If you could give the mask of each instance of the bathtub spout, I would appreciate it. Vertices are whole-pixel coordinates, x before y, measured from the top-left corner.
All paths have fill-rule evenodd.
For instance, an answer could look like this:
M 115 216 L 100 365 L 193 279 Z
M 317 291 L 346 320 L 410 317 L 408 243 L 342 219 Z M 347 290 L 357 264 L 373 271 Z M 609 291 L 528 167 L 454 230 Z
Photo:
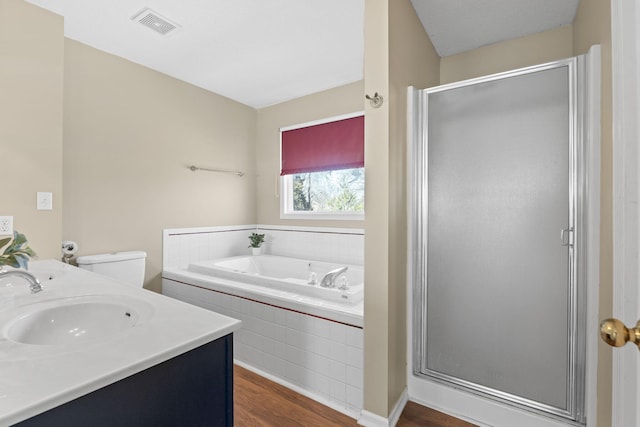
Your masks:
M 325 274 L 320 283 L 320 286 L 330 288 L 335 287 L 335 282 L 337 277 L 341 274 L 345 273 L 348 269 L 348 267 L 344 266 L 346 267 L 339 268 L 331 271 Z

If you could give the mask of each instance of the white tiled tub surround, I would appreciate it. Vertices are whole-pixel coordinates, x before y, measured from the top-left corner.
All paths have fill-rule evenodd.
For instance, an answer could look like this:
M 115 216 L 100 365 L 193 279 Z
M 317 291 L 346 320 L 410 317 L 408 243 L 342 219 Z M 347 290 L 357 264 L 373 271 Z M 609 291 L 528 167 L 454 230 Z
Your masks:
M 337 262 L 356 265 L 364 265 L 364 231 L 360 229 L 351 229 L 308 227 L 288 227 L 250 224 L 250 225 L 172 229 L 164 229 L 163 234 L 163 269 L 184 269 L 192 262 L 250 254 L 248 235 L 252 232 L 265 233 L 264 253 L 272 255 L 284 256 L 328 262 Z
M 163 234 L 163 270 L 176 269 L 185 269 L 189 263 L 204 260 L 228 257 L 249 253 L 248 244 L 248 235 L 256 230 L 256 225 L 246 225 L 242 226 L 171 229 L 164 229 Z
M 364 265 L 364 231 L 359 229 L 343 229 L 300 227 L 290 228 L 262 225 L 258 225 L 259 232 L 266 235 L 265 249 L 267 254 L 327 262 L 337 262 L 355 265 Z
M 363 230 L 253 225 L 246 226 L 164 230 L 164 245 L 163 293 L 167 295 L 243 321 L 242 328 L 235 333 L 234 357 L 239 364 L 355 418 L 359 416 L 362 407 L 363 369 L 363 336 L 362 303 L 352 306 L 299 297 L 290 301 L 281 295 L 256 291 L 253 286 L 184 271 L 190 262 L 248 254 L 248 235 L 255 230 L 266 235 L 265 250 L 267 254 L 350 264 L 363 264 Z
M 288 387 L 355 418 L 359 415 L 362 408 L 363 366 L 363 332 L 362 328 L 320 318 L 244 298 L 192 286 L 169 279 L 163 279 L 163 294 L 241 320 L 243 326 L 234 334 L 234 359 L 240 364 Z

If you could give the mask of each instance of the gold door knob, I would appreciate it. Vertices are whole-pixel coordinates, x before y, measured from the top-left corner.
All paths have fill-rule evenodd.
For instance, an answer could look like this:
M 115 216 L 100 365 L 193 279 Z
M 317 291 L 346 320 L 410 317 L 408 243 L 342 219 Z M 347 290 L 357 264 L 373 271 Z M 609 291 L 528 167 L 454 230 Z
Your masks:
M 633 342 L 640 350 L 640 320 L 636 325 L 636 327 L 629 329 L 620 320 L 613 318 L 603 320 L 600 324 L 600 334 L 602 339 L 611 346 L 616 347 L 624 346 L 628 342 Z

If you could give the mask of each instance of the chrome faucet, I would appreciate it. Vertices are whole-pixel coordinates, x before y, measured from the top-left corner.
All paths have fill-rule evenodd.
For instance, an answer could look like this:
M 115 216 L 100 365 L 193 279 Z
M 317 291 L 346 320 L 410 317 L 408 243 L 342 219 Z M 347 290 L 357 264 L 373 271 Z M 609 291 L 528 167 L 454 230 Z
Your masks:
M 30 288 L 31 293 L 34 294 L 39 292 L 43 290 L 40 281 L 32 274 L 26 271 L 22 270 L 8 270 L 4 271 L 0 271 L 0 279 L 11 276 L 15 276 L 23 278 L 29 282 Z
M 345 266 L 331 271 L 325 274 L 320 283 L 320 286 L 330 288 L 335 287 L 335 283 L 336 279 L 340 274 L 345 273 L 348 269 L 349 268 Z

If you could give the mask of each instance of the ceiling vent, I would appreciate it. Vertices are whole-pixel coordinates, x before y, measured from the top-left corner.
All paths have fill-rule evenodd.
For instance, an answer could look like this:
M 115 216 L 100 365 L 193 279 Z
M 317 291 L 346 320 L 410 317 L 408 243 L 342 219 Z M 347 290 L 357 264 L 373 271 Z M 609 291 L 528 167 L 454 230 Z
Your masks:
M 180 28 L 178 25 L 163 17 L 154 11 L 148 8 L 146 8 L 131 18 L 132 21 L 137 22 L 145 26 L 162 35 L 166 35 Z

